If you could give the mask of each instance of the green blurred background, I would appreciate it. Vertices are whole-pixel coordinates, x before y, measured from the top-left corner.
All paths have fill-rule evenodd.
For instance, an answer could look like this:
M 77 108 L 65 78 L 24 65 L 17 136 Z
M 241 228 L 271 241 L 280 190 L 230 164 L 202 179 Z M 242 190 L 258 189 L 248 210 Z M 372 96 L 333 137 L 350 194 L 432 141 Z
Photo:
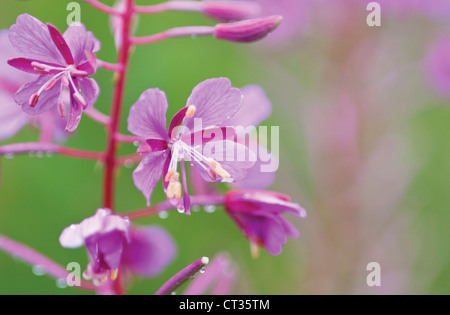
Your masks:
M 299 33 L 283 42 L 273 36 L 262 42 L 245 45 L 221 41 L 208 37 L 180 38 L 136 48 L 131 59 L 121 131 L 126 134 L 127 111 L 145 89 L 157 87 L 166 92 L 170 104 L 168 117 L 172 116 L 185 102 L 194 86 L 207 78 L 227 76 L 237 88 L 253 83 L 263 86 L 273 105 L 273 115 L 263 125 L 280 126 L 280 168 L 275 182 L 270 189 L 284 193 L 307 209 L 307 219 L 289 218 L 302 234 L 298 240 L 289 239 L 280 256 L 273 257 L 263 250 L 258 260 L 251 258 L 248 242 L 221 208 L 211 213 L 202 210 L 189 217 L 171 211 L 166 219 L 156 217 L 139 220 L 137 224 L 158 224 L 164 226 L 176 240 L 178 251 L 177 257 L 160 276 L 152 279 L 135 279 L 128 289 L 130 294 L 153 294 L 171 275 L 198 258 L 227 251 L 239 269 L 233 294 L 448 294 L 450 290 L 449 212 L 450 198 L 450 113 L 449 100 L 436 93 L 425 80 L 422 62 L 433 37 L 449 32 L 448 25 L 432 18 L 407 15 L 384 16 L 381 28 L 369 28 L 365 22 L 367 12 L 364 5 L 347 8 L 343 16 L 326 5 L 311 10 Z M 1 158 L 0 233 L 35 248 L 64 266 L 73 261 L 80 262 L 82 269 L 88 263 L 85 248 L 73 250 L 63 249 L 57 239 L 65 227 L 92 215 L 102 202 L 102 168 L 93 162 L 54 155 L 49 157 L 16 156 L 12 159 Z M 53 278 L 35 275 L 30 266 L 0 252 L 0 294 L 85 294 L 73 288 L 59 288 Z M 0 15 L 0 29 L 9 28 L 19 14 L 28 13 L 63 30 L 67 27 L 67 0 L 41 0 L 23 1 L 3 0 Z M 184 25 L 215 25 L 212 21 L 196 13 L 172 13 L 140 17 L 136 33 L 141 36 Z M 115 62 L 116 52 L 107 17 L 81 2 L 81 20 L 103 44 L 97 58 L 110 62 Z M 118 179 L 116 201 L 118 213 L 145 208 L 145 199 L 132 182 L 133 167 L 121 169 Z M 105 130 L 85 115 L 77 131 L 66 143 L 68 147 L 100 151 L 104 149 Z M 111 72 L 99 69 L 94 76 L 102 90 L 95 108 L 108 114 L 112 96 Z M 368 287 L 366 264 L 379 261 L 382 269 L 382 287 Z M 27 126 L 8 143 L 37 140 L 37 132 Z M 165 199 L 160 183 L 152 199 L 153 204 Z M 126 155 L 135 152 L 133 145 L 122 145 L 120 153 Z M 143 5 L 153 1 L 138 1 Z

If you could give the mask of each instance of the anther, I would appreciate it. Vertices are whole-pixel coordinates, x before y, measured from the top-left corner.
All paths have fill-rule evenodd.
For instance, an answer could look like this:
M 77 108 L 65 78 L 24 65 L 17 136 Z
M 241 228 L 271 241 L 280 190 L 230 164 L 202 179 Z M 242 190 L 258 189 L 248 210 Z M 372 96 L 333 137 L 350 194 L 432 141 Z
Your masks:
M 57 107 L 58 111 L 59 114 L 62 119 L 66 118 L 67 112 L 66 107 L 63 101 L 59 99 Z
M 169 182 L 171 178 L 176 172 L 174 169 L 170 169 L 166 175 L 165 178 L 165 182 Z
M 33 61 L 31 64 L 31 66 L 33 66 L 35 71 L 45 74 L 46 74 L 50 72 L 46 65 L 43 64 L 38 62 Z
M 117 279 L 118 273 L 118 269 L 113 269 L 115 270 L 111 270 L 110 277 L 111 280 L 113 281 Z
M 185 116 L 189 118 L 192 118 L 195 114 L 196 110 L 196 106 L 194 105 L 190 105 L 187 110 Z
M 85 99 L 79 92 L 75 92 L 73 95 L 73 96 L 78 103 L 84 108 L 88 107 L 87 106 L 86 100 Z
M 31 107 L 35 107 L 39 99 L 39 95 L 38 93 L 34 93 L 33 96 L 32 94 L 29 100 L 29 104 Z

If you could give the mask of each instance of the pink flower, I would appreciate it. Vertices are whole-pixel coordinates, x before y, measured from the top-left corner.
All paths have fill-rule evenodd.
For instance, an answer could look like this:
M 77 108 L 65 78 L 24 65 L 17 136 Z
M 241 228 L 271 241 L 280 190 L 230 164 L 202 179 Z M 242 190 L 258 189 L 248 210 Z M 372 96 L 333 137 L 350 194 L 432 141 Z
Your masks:
M 14 94 L 24 83 L 31 80 L 33 76 L 27 73 L 19 71 L 10 67 L 5 61 L 14 56 L 15 52 L 9 41 L 7 29 L 0 31 L 0 58 L 2 61 L 0 67 L 0 141 L 13 136 L 27 124 L 31 124 L 38 127 L 41 131 L 41 141 L 50 141 L 51 139 L 60 140 L 65 136 L 63 124 L 56 110 L 50 111 L 40 115 L 34 116 L 24 113 L 14 100 Z
M 237 190 L 228 192 L 225 197 L 225 209 L 251 243 L 253 256 L 256 257 L 258 253 L 258 247 L 265 247 L 268 252 L 272 255 L 279 255 L 282 250 L 282 245 L 286 243 L 288 236 L 292 238 L 297 238 L 299 234 L 298 230 L 287 220 L 280 215 L 286 212 L 302 218 L 306 217 L 306 211 L 297 204 L 291 202 L 289 197 L 278 193 L 266 191 L 252 190 Z
M 99 50 L 100 44 L 90 31 L 89 33 L 81 23 L 72 24 L 63 35 L 53 26 L 49 24 L 45 25 L 35 18 L 27 14 L 18 16 L 16 23 L 9 29 L 9 38 L 13 47 L 23 56 L 8 60 L 10 65 L 20 70 L 38 75 L 37 79 L 22 86 L 16 94 L 15 99 L 25 112 L 32 115 L 40 114 L 57 107 L 62 117 L 66 116 L 66 105 L 64 101 L 64 91 L 68 89 L 70 93 L 70 103 L 66 131 L 70 132 L 74 131 L 80 122 L 82 110 L 86 109 L 94 104 L 99 93 L 98 86 L 94 79 L 86 78 L 96 72 L 96 61 L 94 53 Z
M 75 248 L 85 245 L 89 255 L 90 261 L 83 275 L 87 280 L 92 280 L 97 284 L 104 282 L 109 278 L 115 281 L 119 268 L 144 276 L 154 276 L 163 270 L 168 263 L 174 258 L 176 250 L 171 237 L 165 231 L 158 227 L 132 228 L 129 222 L 120 216 L 112 214 L 109 209 L 98 209 L 95 215 L 84 220 L 79 224 L 74 224 L 64 229 L 59 239 L 62 246 L 66 248 Z
M 168 199 L 179 209 L 183 209 L 186 214 L 190 213 L 190 206 L 184 162 L 189 161 L 194 168 L 200 173 L 204 180 L 211 182 L 229 182 L 238 181 L 245 178 L 246 170 L 254 165 L 254 157 L 245 146 L 234 142 L 234 129 L 225 126 L 230 118 L 239 110 L 242 104 L 242 95 L 239 89 L 231 87 L 230 81 L 225 78 L 205 80 L 195 87 L 187 101 L 187 106 L 180 110 L 171 120 L 168 132 L 166 130 L 166 113 L 168 105 L 165 93 L 157 89 L 149 89 L 142 94 L 137 103 L 132 106 L 128 120 L 128 128 L 130 132 L 144 139 L 137 152 L 146 155 L 133 173 L 134 184 L 143 192 L 149 205 L 154 187 L 162 176 L 164 189 Z M 180 160 L 182 186 L 180 182 L 180 174 L 177 167 Z
M 434 88 L 445 96 L 450 97 L 450 41 L 449 37 L 444 39 L 440 39 L 433 44 L 429 51 L 425 61 L 425 68 L 429 81 Z

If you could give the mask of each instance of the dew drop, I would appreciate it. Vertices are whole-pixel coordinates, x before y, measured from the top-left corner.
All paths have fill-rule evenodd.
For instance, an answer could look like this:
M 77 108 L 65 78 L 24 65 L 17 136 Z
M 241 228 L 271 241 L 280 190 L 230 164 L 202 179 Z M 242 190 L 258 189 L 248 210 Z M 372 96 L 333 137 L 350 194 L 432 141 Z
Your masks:
M 216 211 L 216 207 L 213 205 L 208 205 L 204 206 L 204 208 L 205 212 L 210 213 L 214 213 Z
M 197 37 L 198 36 L 194 34 L 192 35 L 191 36 L 192 39 L 196 39 Z
M 176 292 L 172 292 L 171 295 L 176 295 Z
M 48 150 L 45 154 L 47 158 L 49 158 L 53 157 L 53 152 L 49 151 Z
M 140 141 L 134 141 L 133 144 L 136 148 L 137 147 L 140 145 Z
M 12 159 L 14 156 L 14 154 L 12 153 L 5 153 L 4 156 L 6 159 Z
M 68 285 L 66 279 L 62 278 L 61 278 L 57 280 L 56 281 L 56 286 L 61 289 L 67 288 Z
M 123 218 L 126 224 L 129 225 L 130 224 L 130 220 L 129 217 L 125 217 Z
M 129 159 L 124 162 L 124 166 L 127 168 L 131 168 L 133 165 L 133 160 Z
M 160 211 L 162 212 L 158 212 L 160 213 L 158 214 L 161 219 L 166 219 L 168 216 L 168 212 L 166 211 Z
M 42 276 L 46 274 L 46 273 L 43 267 L 39 265 L 35 265 L 32 267 L 32 271 L 34 275 L 38 276 Z
M 200 207 L 197 205 L 193 205 L 191 208 L 193 212 L 199 212 L 200 211 Z
M 29 157 L 35 157 L 36 155 L 37 154 L 33 151 L 31 151 L 28 153 Z
M 199 272 L 203 274 L 204 272 L 205 274 L 206 268 L 204 267 L 202 268 L 201 268 Z
M 36 153 L 36 157 L 41 158 L 44 156 L 44 152 L 40 151 L 39 151 L 37 152 Z
M 177 210 L 179 213 L 184 213 L 184 207 L 178 207 Z

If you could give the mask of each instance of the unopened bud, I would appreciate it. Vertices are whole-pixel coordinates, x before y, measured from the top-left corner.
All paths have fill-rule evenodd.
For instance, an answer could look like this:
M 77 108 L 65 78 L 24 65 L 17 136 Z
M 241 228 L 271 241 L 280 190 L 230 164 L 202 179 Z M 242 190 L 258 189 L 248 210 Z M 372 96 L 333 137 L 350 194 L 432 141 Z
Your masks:
M 252 42 L 263 38 L 273 31 L 277 27 L 281 21 L 282 17 L 278 15 L 268 17 L 246 20 L 242 21 L 216 25 L 214 33 L 215 37 L 220 39 L 237 42 Z

